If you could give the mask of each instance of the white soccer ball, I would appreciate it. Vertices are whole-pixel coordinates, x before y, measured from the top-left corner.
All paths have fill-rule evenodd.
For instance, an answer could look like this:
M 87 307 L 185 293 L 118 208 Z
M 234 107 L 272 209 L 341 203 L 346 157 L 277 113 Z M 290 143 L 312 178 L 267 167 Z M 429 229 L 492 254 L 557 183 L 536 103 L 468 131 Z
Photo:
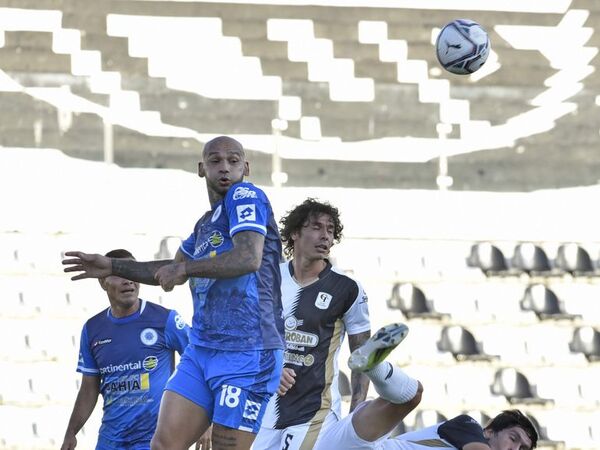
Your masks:
M 440 32 L 436 41 L 436 55 L 441 65 L 448 71 L 455 74 L 469 74 L 478 70 L 485 62 L 489 54 L 491 46 L 487 32 L 476 22 L 468 19 L 457 19 L 445 25 Z

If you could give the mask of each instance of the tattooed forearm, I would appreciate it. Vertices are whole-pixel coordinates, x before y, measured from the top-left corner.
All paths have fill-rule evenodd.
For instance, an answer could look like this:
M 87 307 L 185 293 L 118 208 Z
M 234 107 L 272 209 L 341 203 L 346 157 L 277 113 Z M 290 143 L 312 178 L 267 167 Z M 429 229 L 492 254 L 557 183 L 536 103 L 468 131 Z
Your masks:
M 127 259 L 113 259 L 111 261 L 113 274 L 127 279 L 145 284 L 154 285 L 158 285 L 158 282 L 154 278 L 154 273 L 161 267 L 174 261 L 170 260 L 165 260 L 145 262 L 140 262 Z
M 352 372 L 351 377 L 351 384 L 352 394 L 350 407 L 350 411 L 353 411 L 355 407 L 365 400 L 368 392 L 370 379 L 363 373 L 359 372 Z M 348 336 L 348 341 L 351 352 L 362 345 L 370 336 L 370 331 Z
M 229 251 L 223 253 L 213 258 L 208 258 L 197 260 L 186 260 L 186 275 L 207 278 L 230 278 L 256 271 L 260 268 L 264 243 L 264 236 L 258 233 L 250 231 L 246 231 L 235 234 L 233 238 L 234 247 Z

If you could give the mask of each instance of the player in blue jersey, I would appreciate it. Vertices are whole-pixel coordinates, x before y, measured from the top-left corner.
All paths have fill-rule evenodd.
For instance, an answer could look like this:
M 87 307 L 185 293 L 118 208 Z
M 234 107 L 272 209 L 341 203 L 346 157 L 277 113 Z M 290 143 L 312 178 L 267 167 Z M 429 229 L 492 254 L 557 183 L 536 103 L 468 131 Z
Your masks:
M 323 429 L 313 450 L 329 450 L 334 441 L 337 448 L 348 450 L 423 450 L 433 448 L 441 448 L 459 450 L 531 450 L 536 447 L 538 436 L 536 429 L 529 419 L 518 410 L 503 411 L 483 427 L 473 418 L 464 414 L 426 428 L 405 433 L 390 439 L 389 437 L 393 430 L 420 402 L 423 389 L 420 383 L 407 375 L 398 367 L 384 360 L 387 355 L 405 338 L 409 330 L 404 324 L 390 324 L 380 329 L 364 344 L 351 354 L 348 364 L 351 369 L 366 374 L 371 381 L 379 397 L 361 404 L 350 414 L 341 421 Z
M 81 335 L 79 360 L 77 369 L 82 375 L 82 383 L 67 428 L 61 450 L 73 450 L 77 444 L 76 436 L 93 411 L 99 394 L 104 398 L 104 410 L 96 450 L 122 449 L 139 450 L 148 449 L 156 427 L 160 402 L 165 385 L 174 368 L 174 351 L 182 354 L 188 343 L 189 327 L 177 312 L 138 298 L 140 284 L 112 275 L 99 280 L 109 299 L 110 306 L 85 322 Z M 131 253 L 123 248 L 106 253 L 108 257 L 134 260 Z
M 205 178 L 211 209 L 199 219 L 192 233 L 182 244 L 173 260 L 139 262 L 118 260 L 80 252 L 66 252 L 72 259 L 65 259 L 66 272 L 83 272 L 73 277 L 74 280 L 116 274 L 125 278 L 149 284 L 159 284 L 167 291 L 189 280 L 194 306 L 194 313 L 189 345 L 167 387 L 161 403 L 157 430 L 152 442 L 152 449 L 186 450 L 212 425 L 212 449 L 244 450 L 249 449 L 259 428 L 268 400 L 278 387 L 283 363 L 283 324 L 280 285 L 281 242 L 271 206 L 264 192 L 252 184 L 243 181 L 250 169 L 240 142 L 222 135 L 206 143 L 198 170 L 199 176 Z

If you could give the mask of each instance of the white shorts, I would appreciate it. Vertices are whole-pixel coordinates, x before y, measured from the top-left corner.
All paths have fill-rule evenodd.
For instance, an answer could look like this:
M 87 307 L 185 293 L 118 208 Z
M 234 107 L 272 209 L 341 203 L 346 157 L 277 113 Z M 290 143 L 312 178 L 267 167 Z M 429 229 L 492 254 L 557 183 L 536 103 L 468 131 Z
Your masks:
M 382 449 L 384 444 L 388 439 L 391 432 L 372 442 L 366 441 L 359 437 L 356 432 L 352 423 L 352 418 L 354 414 L 358 409 L 367 404 L 366 402 L 360 405 L 354 412 L 347 415 L 344 419 L 325 428 L 321 432 L 313 450 L 330 450 L 334 448 L 342 450 L 377 450 Z
M 340 422 L 334 411 L 330 411 L 323 422 L 317 423 L 310 422 L 289 427 L 282 429 L 274 429 L 261 427 L 254 441 L 252 448 L 254 450 L 312 450 L 315 444 L 324 430 L 333 426 Z

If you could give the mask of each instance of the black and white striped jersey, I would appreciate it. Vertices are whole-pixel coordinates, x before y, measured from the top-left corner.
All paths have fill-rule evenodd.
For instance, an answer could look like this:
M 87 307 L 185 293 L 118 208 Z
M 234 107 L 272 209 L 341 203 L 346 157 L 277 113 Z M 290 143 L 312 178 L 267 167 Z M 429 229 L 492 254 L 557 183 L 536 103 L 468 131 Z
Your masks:
M 326 267 L 319 275 L 318 280 L 309 285 L 302 287 L 293 278 L 293 266 L 291 262 L 281 263 L 282 287 L 282 299 L 285 322 L 285 333 L 286 349 L 284 355 L 285 366 L 293 369 L 296 373 L 296 383 L 282 398 L 276 394 L 271 398 L 261 426 L 268 428 L 281 429 L 304 423 L 322 421 L 330 410 L 341 417 L 341 400 L 338 388 L 338 366 L 337 357 L 346 332 L 350 335 L 358 334 L 370 330 L 367 296 L 360 283 L 334 267 L 327 261 Z

